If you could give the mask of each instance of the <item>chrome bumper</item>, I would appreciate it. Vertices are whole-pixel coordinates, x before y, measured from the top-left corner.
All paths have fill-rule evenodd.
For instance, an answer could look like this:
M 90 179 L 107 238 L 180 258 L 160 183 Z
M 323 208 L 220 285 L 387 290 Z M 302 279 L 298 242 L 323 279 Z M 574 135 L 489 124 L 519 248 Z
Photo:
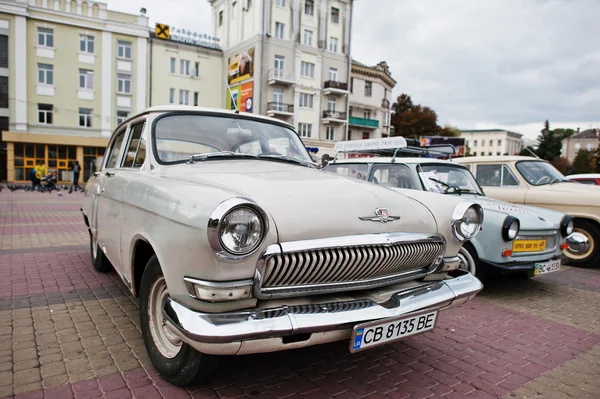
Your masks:
M 290 349 L 349 338 L 351 329 L 355 324 L 381 319 L 397 317 L 425 309 L 443 309 L 464 304 L 475 296 L 483 287 L 479 280 L 468 272 L 457 271 L 458 277 L 433 283 L 392 294 L 389 300 L 382 304 L 366 299 L 352 301 L 293 306 L 285 306 L 269 309 L 258 309 L 218 314 L 210 314 L 193 311 L 171 299 L 167 300 L 163 310 L 169 327 L 188 344 L 201 352 L 209 354 L 230 355 L 266 352 Z M 305 334 L 301 339 L 287 340 L 283 337 Z

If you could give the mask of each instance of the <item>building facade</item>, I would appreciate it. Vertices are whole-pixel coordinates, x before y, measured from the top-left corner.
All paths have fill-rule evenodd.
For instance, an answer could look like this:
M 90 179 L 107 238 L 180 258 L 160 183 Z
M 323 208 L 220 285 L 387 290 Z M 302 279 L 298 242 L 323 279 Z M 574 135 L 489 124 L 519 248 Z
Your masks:
M 600 146 L 600 129 L 589 129 L 576 133 L 568 138 L 562 140 L 562 149 L 561 156 L 567 159 L 572 164 L 580 150 L 585 150 L 593 152 L 597 150 Z
M 392 78 L 386 61 L 382 62 L 372 67 L 353 61 L 351 70 L 350 93 L 349 122 L 348 140 L 355 140 L 391 137 L 391 109 L 390 111 L 392 91 L 397 82 Z
M 121 13 L 108 10 L 106 4 L 84 0 L 3 0 L 0 4 L 0 27 L 8 38 L 8 107 L 9 125 L 2 138 L 6 145 L 6 179 L 10 181 L 25 181 L 29 179 L 29 172 L 38 161 L 44 163 L 49 172 L 56 172 L 59 182 L 72 180 L 71 163 L 78 160 L 82 168 L 84 181 L 96 169 L 111 131 L 130 114 L 143 110 L 147 105 L 148 20 L 146 16 Z
M 465 139 L 465 144 L 469 149 L 470 155 L 475 156 L 517 155 L 521 152 L 522 146 L 522 134 L 500 129 L 485 129 L 483 130 L 461 130 L 461 137 Z
M 223 62 L 228 85 L 226 89 L 226 107 L 231 109 L 237 106 L 240 110 L 269 115 L 293 124 L 309 149 L 318 150 L 317 157 L 327 154 L 333 155 L 333 142 L 346 138 L 348 115 L 348 100 L 349 62 L 352 10 L 352 0 L 209 0 L 213 13 L 214 35 L 220 38 L 224 53 Z

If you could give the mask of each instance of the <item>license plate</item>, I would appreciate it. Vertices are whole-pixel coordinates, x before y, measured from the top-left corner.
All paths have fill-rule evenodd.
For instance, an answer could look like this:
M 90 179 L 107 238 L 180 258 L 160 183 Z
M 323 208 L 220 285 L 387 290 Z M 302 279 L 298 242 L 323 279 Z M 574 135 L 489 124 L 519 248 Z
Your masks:
M 552 272 L 559 271 L 560 269 L 561 263 L 560 259 L 555 261 L 551 261 L 542 263 L 537 263 L 535 264 L 535 268 L 534 275 L 538 275 Z
M 546 248 L 546 240 L 514 240 L 512 251 L 515 252 L 535 252 L 544 251 Z
M 354 327 L 350 343 L 350 352 L 356 352 L 403 339 L 407 337 L 433 330 L 436 324 L 438 311 L 428 311 L 415 314 L 396 319 L 386 319 L 368 323 L 359 324 Z

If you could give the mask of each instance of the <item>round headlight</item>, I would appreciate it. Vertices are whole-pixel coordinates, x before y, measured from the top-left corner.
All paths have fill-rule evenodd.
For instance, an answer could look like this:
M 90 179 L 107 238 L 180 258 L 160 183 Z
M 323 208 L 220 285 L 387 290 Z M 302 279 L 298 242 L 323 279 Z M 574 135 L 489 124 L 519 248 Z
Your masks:
M 567 225 L 566 230 L 566 235 L 569 235 L 573 233 L 574 229 L 574 223 L 571 219 Z
M 227 251 L 235 255 L 245 255 L 250 253 L 260 245 L 264 235 L 264 228 L 262 219 L 256 211 L 249 207 L 238 207 L 228 212 L 221 220 L 219 232 L 219 238 L 223 248 Z
M 474 204 L 467 207 L 465 210 L 465 204 L 460 204 L 455 210 L 453 216 L 453 232 L 456 238 L 460 241 L 464 241 L 469 240 L 475 237 L 479 231 L 483 222 L 483 211 L 480 205 Z
M 514 240 L 517 236 L 520 230 L 520 221 L 516 218 L 512 216 L 507 216 L 503 222 L 502 231 L 502 236 L 505 241 L 510 241 Z
M 568 236 L 572 234 L 574 230 L 574 220 L 572 216 L 566 215 L 565 215 L 561 221 L 560 223 L 560 227 L 561 233 L 564 237 Z

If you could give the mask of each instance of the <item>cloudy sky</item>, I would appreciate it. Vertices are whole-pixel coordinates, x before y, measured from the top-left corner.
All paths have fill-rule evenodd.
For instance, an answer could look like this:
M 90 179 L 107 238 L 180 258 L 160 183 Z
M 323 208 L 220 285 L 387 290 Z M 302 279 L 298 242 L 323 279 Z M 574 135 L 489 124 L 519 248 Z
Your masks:
M 423 1 L 401 0 L 356 0 L 352 49 L 353 58 L 370 65 L 386 60 L 397 83 L 394 96 L 404 93 L 411 95 L 414 102 L 432 107 L 437 113 L 442 124 L 450 124 L 463 129 L 480 128 L 506 128 L 523 133 L 530 138 L 536 137 L 545 119 L 549 119 L 553 127 L 587 128 L 600 126 L 600 0 L 433 0 Z M 207 0 L 107 0 L 111 9 L 137 13 L 141 7 L 147 8 L 151 23 L 159 21 L 207 33 L 212 31 L 210 8 Z

